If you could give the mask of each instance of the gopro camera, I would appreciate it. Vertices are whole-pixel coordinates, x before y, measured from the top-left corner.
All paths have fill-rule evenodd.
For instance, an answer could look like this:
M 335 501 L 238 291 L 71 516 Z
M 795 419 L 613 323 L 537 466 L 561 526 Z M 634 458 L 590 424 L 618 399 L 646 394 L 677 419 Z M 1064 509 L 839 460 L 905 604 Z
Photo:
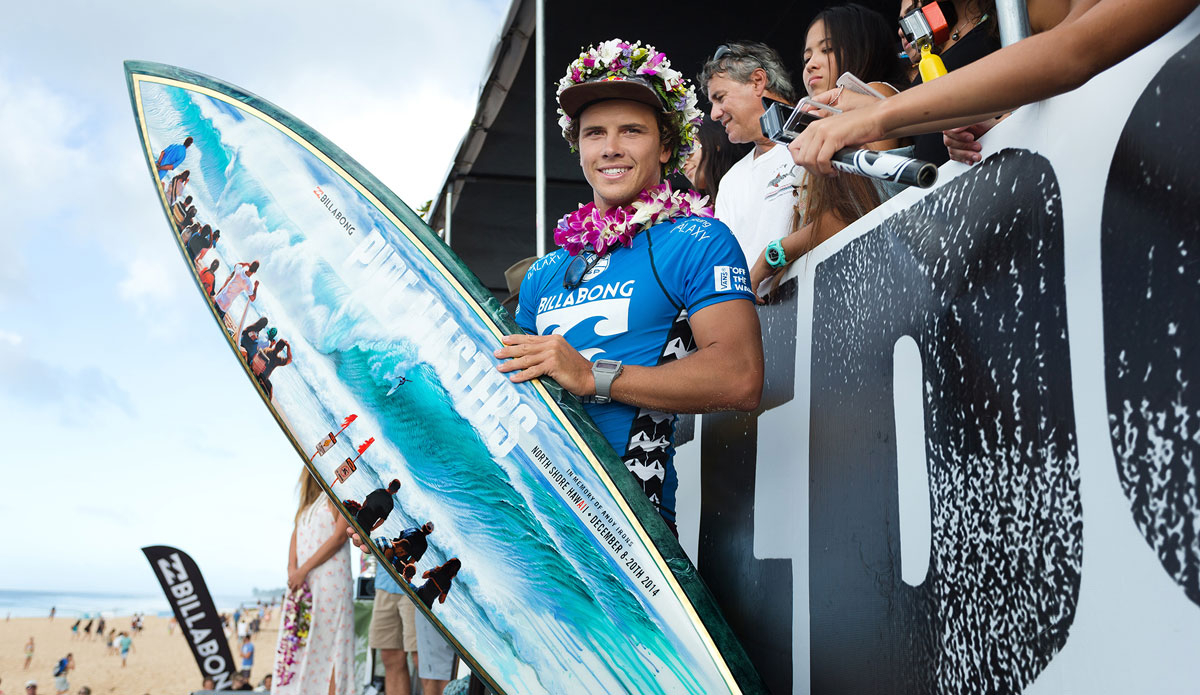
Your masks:
M 920 47 L 928 47 L 945 42 L 950 37 L 950 28 L 958 21 L 953 5 L 947 1 L 944 7 L 937 2 L 930 2 L 914 8 L 900 19 L 900 27 L 906 39 L 910 44 Z
M 763 135 L 774 142 L 786 145 L 792 142 L 807 125 L 820 118 L 813 114 L 774 100 L 763 98 L 765 111 L 760 118 L 760 127 Z

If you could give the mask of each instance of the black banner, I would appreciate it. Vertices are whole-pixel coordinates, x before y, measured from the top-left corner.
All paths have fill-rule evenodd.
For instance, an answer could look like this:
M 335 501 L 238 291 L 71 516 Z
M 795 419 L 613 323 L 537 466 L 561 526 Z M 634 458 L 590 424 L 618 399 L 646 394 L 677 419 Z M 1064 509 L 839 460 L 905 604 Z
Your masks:
M 218 690 L 229 688 L 236 669 L 235 663 L 210 594 L 195 562 L 184 552 L 170 546 L 150 546 L 141 548 L 155 571 L 182 631 L 186 638 L 202 674 L 213 679 Z

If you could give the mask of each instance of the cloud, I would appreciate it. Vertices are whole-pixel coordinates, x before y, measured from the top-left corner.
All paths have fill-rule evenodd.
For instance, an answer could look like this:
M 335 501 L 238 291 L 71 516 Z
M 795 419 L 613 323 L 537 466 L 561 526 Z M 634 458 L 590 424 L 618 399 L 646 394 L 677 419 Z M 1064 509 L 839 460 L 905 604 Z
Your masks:
M 17 340 L 0 340 L 0 382 L 5 386 L 0 395 L 27 410 L 31 407 L 49 407 L 56 410 L 64 424 L 75 426 L 97 417 L 101 413 L 114 408 L 131 417 L 137 415 L 130 395 L 117 381 L 98 367 L 88 366 L 76 369 L 56 365 L 41 360 L 21 349 L 22 342 L 16 335 Z
M 97 117 L 95 106 L 72 97 L 69 90 L 55 90 L 34 76 L 7 71 L 0 60 L 0 132 L 11 134 L 0 154 L 0 178 L 5 198 L 18 203 L 0 207 L 0 229 L 17 231 L 0 239 L 0 303 L 18 301 L 25 297 L 30 279 L 28 256 L 36 245 L 52 245 L 59 263 L 86 255 L 89 264 L 111 264 L 120 271 L 94 274 L 104 282 L 120 282 L 120 295 L 142 309 L 149 301 L 168 302 L 177 295 L 185 283 L 161 282 L 152 294 L 136 291 L 148 267 L 160 267 L 174 254 L 168 230 L 155 206 L 155 200 L 144 162 L 126 130 Z

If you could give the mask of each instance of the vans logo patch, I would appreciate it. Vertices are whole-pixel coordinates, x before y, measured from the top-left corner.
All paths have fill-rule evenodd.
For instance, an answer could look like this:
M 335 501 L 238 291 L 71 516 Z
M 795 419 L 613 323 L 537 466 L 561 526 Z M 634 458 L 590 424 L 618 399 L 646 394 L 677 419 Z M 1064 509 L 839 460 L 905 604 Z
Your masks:
M 750 292 L 747 275 L 747 271 L 743 268 L 731 266 L 716 266 L 713 268 L 714 276 L 714 287 L 716 291 L 721 292 L 737 290 Z

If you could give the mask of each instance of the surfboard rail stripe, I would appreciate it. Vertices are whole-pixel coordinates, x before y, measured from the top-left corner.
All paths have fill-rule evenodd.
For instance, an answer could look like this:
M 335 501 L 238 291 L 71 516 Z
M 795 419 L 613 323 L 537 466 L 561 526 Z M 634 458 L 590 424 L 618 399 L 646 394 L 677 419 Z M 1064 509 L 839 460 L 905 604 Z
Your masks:
M 403 201 L 341 149 L 280 108 L 263 99 L 214 78 L 177 67 L 142 61 L 125 61 L 126 78 L 149 171 L 181 254 L 192 270 L 193 282 L 204 292 L 158 177 L 140 87 L 146 82 L 198 92 L 260 120 L 290 138 L 337 174 L 401 232 L 410 244 L 439 272 L 495 339 L 497 348 L 503 335 L 523 332 L 476 277 Z M 715 666 L 732 693 L 765 692 L 765 688 L 705 586 L 669 529 L 575 398 L 551 380 L 534 379 L 530 384 L 604 485 L 624 516 L 639 523 L 630 524 L 643 548 L 659 568 L 667 584 L 688 615 Z M 266 394 L 247 363 L 241 359 L 243 369 L 282 430 L 337 508 L 354 524 L 354 515 L 344 507 L 328 483 L 308 460 L 308 451 L 296 438 L 287 419 Z M 470 655 L 433 612 L 419 606 L 494 691 L 506 692 Z M 406 591 L 412 591 L 371 542 L 371 552 Z M 237 339 L 226 332 L 227 341 L 234 353 L 239 354 Z M 212 317 L 219 321 L 216 311 L 210 306 Z

